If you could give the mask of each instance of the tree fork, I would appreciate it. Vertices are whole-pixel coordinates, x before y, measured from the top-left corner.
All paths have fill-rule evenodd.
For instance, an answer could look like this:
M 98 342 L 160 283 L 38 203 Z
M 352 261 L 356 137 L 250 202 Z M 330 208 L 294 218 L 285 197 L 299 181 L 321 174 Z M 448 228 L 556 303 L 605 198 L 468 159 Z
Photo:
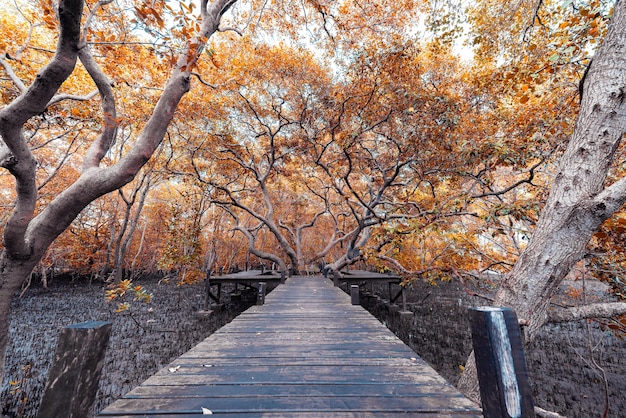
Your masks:
M 566 151 L 559 163 L 559 170 L 530 242 L 510 272 L 505 276 L 496 296 L 495 305 L 513 307 L 522 321 L 528 323 L 524 335 L 526 342 L 531 341 L 539 329 L 548 319 L 547 311 L 550 299 L 559 285 L 573 267 L 585 254 L 588 243 L 599 226 L 623 206 L 626 199 L 626 180 L 622 179 L 605 188 L 605 181 L 616 150 L 626 129 L 626 108 L 624 87 L 626 83 L 626 57 L 623 53 L 626 49 L 626 3 L 620 0 L 615 6 L 613 16 L 605 39 L 596 54 L 584 80 L 584 93 L 575 127 Z M 459 383 L 459 389 L 472 399 L 479 399 L 476 387 L 476 372 L 472 353 Z
M 149 120 L 130 151 L 114 165 L 104 168 L 97 166 L 104 150 L 114 139 L 115 128 L 110 119 L 114 113 L 112 103 L 104 103 L 104 132 L 99 145 L 89 150 L 86 166 L 78 180 L 58 195 L 34 218 L 34 213 L 37 196 L 36 190 L 34 158 L 24 139 L 22 127 L 30 118 L 43 112 L 62 84 L 73 73 L 79 53 L 81 53 L 105 101 L 110 95 L 106 93 L 106 80 L 100 77 L 104 75 L 91 61 L 85 45 L 81 45 L 81 22 L 84 0 L 60 0 L 59 9 L 60 34 L 55 54 L 51 61 L 40 71 L 32 85 L 20 96 L 0 111 L 0 134 L 8 149 L 0 151 L 0 158 L 3 162 L 15 160 L 15 168 L 10 172 L 16 178 L 17 203 L 4 231 L 4 249 L 0 255 L 0 345 L 0 381 L 4 378 L 4 364 L 8 334 L 8 322 L 11 299 L 21 284 L 43 256 L 48 247 L 71 223 L 80 212 L 92 201 L 130 182 L 150 158 L 161 142 L 182 98 L 189 89 L 191 71 L 209 37 L 217 30 L 221 17 L 237 0 L 215 0 L 208 8 L 206 2 L 202 1 L 201 34 L 188 42 L 187 47 L 183 50 L 159 100 Z M 26 169 L 19 165 L 24 162 L 28 163 Z M 98 4 L 107 4 L 106 0 Z

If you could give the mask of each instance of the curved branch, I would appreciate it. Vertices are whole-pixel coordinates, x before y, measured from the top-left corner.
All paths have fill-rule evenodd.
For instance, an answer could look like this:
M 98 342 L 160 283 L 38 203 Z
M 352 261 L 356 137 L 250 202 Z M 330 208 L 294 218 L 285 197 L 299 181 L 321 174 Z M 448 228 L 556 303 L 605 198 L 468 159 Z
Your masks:
M 230 31 L 234 32 L 240 36 L 241 37 L 243 37 L 243 33 L 238 29 L 233 27 L 225 27 L 223 28 L 218 28 L 218 31 L 221 32 L 226 32 Z
M 32 242 L 25 236 L 33 218 L 37 196 L 36 177 L 35 172 L 36 162 L 23 134 L 23 125 L 32 117 L 45 111 L 47 103 L 57 92 L 62 83 L 68 78 L 75 68 L 78 50 L 77 46 L 80 34 L 80 21 L 83 5 L 83 0 L 66 0 L 60 2 L 58 7 L 60 27 L 60 34 L 55 55 L 49 63 L 37 75 L 34 81 L 24 93 L 0 111 L 0 134 L 9 152 L 2 152 L 4 165 L 16 179 L 17 202 L 4 230 L 4 245 L 13 259 L 26 259 L 33 254 Z
M 540 165 L 544 163 L 545 159 L 546 158 L 542 158 L 541 160 L 532 166 L 529 170 L 528 174 L 528 178 L 520 180 L 508 187 L 502 190 L 485 193 L 480 194 L 471 196 L 473 198 L 479 198 L 491 196 L 499 196 L 507 193 L 515 189 L 523 184 L 528 184 L 532 186 L 536 186 L 532 182 L 535 176 L 535 171 Z
M 46 108 L 60 102 L 64 100 L 87 101 L 94 97 L 98 94 L 98 90 L 96 89 L 85 95 L 79 96 L 81 95 L 65 94 L 60 94 L 56 95 L 47 103 Z
M 194 76 L 203 84 L 214 89 L 217 89 L 217 86 L 209 83 L 203 80 L 200 74 L 196 72 L 192 72 L 191 75 Z
M 83 169 L 93 168 L 97 167 L 102 159 L 115 141 L 118 126 L 115 101 L 113 91 L 111 86 L 111 82 L 100 68 L 93 57 L 89 47 L 85 47 L 79 51 L 79 57 L 81 61 L 97 87 L 101 97 L 101 104 L 103 112 L 103 130 L 99 137 L 91 144 L 85 155 L 83 163 Z
M 255 229 L 258 229 L 264 225 L 262 221 L 257 227 L 251 229 L 245 228 L 240 225 L 240 219 L 228 205 L 220 204 L 218 205 L 224 210 L 235 220 L 236 224 L 233 229 L 242 233 L 248 239 L 248 251 L 259 258 L 269 260 L 279 265 L 281 270 L 285 272 L 286 268 L 284 261 L 281 258 L 274 254 L 260 250 L 255 246 L 256 240 L 256 236 L 251 232 Z

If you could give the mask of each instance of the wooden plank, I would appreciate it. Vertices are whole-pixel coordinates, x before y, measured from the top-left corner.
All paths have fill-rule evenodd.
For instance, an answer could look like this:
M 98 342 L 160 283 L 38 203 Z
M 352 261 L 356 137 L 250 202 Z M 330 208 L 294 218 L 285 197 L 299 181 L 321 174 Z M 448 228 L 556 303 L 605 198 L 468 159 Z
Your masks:
M 306 373 L 299 376 L 295 375 L 287 376 L 285 374 L 264 372 L 260 373 L 252 373 L 211 375 L 179 375 L 169 376 L 159 375 L 151 377 L 145 384 L 150 385 L 187 385 L 228 384 L 236 386 L 251 384 L 290 384 L 294 385 L 305 384 L 317 384 L 332 383 L 343 384 L 348 383 L 352 384 L 371 383 L 398 383 L 428 385 L 445 385 L 443 378 L 429 374 L 399 374 L 369 373 L 362 375 L 357 372 L 342 375 L 329 372 L 318 372 Z
M 370 397 L 336 397 L 332 398 L 314 397 L 262 397 L 249 399 L 243 398 L 170 398 L 138 399 L 123 399 L 115 403 L 113 408 L 108 408 L 101 416 L 110 416 L 131 410 L 136 414 L 151 415 L 161 413 L 200 413 L 204 407 L 216 414 L 226 414 L 252 412 L 261 413 L 279 412 L 287 414 L 306 412 L 317 412 L 322 416 L 336 412 L 368 413 L 383 412 L 401 412 L 409 414 L 437 413 L 442 411 L 452 413 L 472 412 L 466 408 L 453 406 L 454 398 L 429 396 L 422 398 L 396 397 L 391 401 L 385 398 L 381 399 Z
M 198 416 L 205 407 L 217 415 L 240 416 L 348 416 L 379 417 L 411 414 L 426 417 L 480 416 L 480 410 L 449 384 L 383 325 L 359 306 L 351 305 L 349 296 L 320 276 L 293 277 L 266 296 L 265 304 L 253 307 L 225 326 L 104 410 L 100 416 Z
M 357 416 L 360 418 L 390 418 L 407 417 L 407 413 L 403 412 L 374 412 L 364 411 L 360 412 L 356 415 L 352 412 L 335 411 L 331 414 L 333 418 L 354 418 Z M 253 412 L 247 412 L 243 413 L 228 413 L 226 417 L 231 418 L 285 418 L 285 412 L 274 413 L 272 412 L 261 413 Z M 476 415 L 469 412 L 447 413 L 436 412 L 438 413 L 420 413 L 419 418 L 467 418 Z M 173 414 L 169 413 L 156 413 L 148 415 L 149 417 L 162 418 L 199 418 L 200 412 L 194 413 L 177 413 Z M 320 418 L 319 412 L 299 412 L 296 414 L 290 414 L 291 417 L 297 416 L 299 418 Z M 105 415 L 109 417 L 113 416 L 117 418 L 137 418 L 138 415 Z M 226 416 L 226 413 L 221 415 Z M 219 416 L 220 414 L 214 414 Z
M 372 366 L 395 366 L 410 367 L 414 365 L 427 366 L 426 362 L 417 357 L 409 358 L 400 357 L 396 358 L 390 357 L 343 357 L 321 358 L 300 356 L 292 357 L 232 357 L 225 357 L 219 358 L 208 356 L 187 356 L 181 357 L 172 363 L 173 366 L 218 367 L 228 368 L 246 366 L 270 366 L 274 365 L 279 366 L 341 366 L 363 367 Z M 165 371 L 169 369 L 162 369 Z
M 152 386 L 145 384 L 134 389 L 124 397 L 129 398 L 204 397 L 209 393 L 214 397 L 228 397 L 237 398 L 241 397 L 278 396 L 302 396 L 303 390 L 302 385 L 270 383 L 272 384 L 259 385 L 251 384 L 246 386 L 245 391 L 234 393 L 229 385 L 214 384 L 210 385 L 189 385 L 185 386 L 169 385 Z M 340 396 L 347 397 L 351 396 L 386 397 L 403 396 L 407 397 L 418 396 L 444 395 L 459 396 L 458 391 L 450 386 L 433 386 L 395 383 L 380 385 L 376 383 L 346 384 L 330 383 L 332 384 L 306 384 L 306 396 L 320 396 L 327 397 Z

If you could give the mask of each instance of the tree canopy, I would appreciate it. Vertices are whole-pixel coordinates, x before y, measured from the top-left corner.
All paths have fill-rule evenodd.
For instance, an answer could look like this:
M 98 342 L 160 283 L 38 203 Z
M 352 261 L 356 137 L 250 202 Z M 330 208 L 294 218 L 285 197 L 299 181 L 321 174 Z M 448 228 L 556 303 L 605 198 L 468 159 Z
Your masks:
M 451 278 L 484 283 L 494 277 L 504 278 L 497 302 L 516 307 L 533 330 L 546 322 L 549 299 L 574 265 L 581 262 L 592 275 L 610 283 L 616 295 L 624 298 L 624 238 L 623 145 L 622 74 L 626 69 L 619 47 L 622 3 L 593 0 L 478 1 L 469 3 L 434 0 L 261 2 L 256 0 L 178 1 L 71 0 L 27 2 L 18 0 L 0 7 L 0 149 L 2 260 L 0 267 L 1 306 L 6 317 L 11 296 L 33 269 L 46 274 L 67 271 L 114 280 L 150 273 L 174 276 L 182 282 L 201 279 L 207 271 L 263 263 L 305 272 L 313 263 L 337 270 L 354 263 L 404 274 L 407 280 Z M 623 303 L 606 313 L 590 315 L 612 317 L 624 313 Z M 524 292 L 533 273 L 537 292 Z M 544 261 L 563 254 L 557 266 Z

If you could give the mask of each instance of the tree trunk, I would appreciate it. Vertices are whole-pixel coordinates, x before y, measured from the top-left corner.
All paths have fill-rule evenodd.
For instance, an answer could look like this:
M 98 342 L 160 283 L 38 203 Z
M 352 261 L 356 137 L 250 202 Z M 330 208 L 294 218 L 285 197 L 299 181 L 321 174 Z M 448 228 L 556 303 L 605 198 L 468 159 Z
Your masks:
M 522 322 L 527 322 L 526 337 L 532 339 L 547 318 L 547 307 L 555 291 L 574 265 L 584 256 L 590 239 L 602 223 L 620 209 L 626 199 L 626 179 L 622 179 L 605 189 L 606 177 L 626 127 L 626 5 L 623 1 L 616 5 L 608 34 L 593 60 L 585 80 L 580 112 L 568 147 L 560 162 L 560 167 L 530 243 L 504 281 L 496 296 L 496 304 L 513 307 Z
M 6 347 L 8 343 L 8 335 L 11 303 L 14 296 L 19 290 L 22 285 L 39 260 L 17 260 L 11 259 L 7 252 L 3 250 L 0 254 L 0 318 L 4 319 L 0 321 L 0 383 L 3 379 L 5 370 Z
M 0 167 L 9 171 L 15 180 L 17 197 L 14 209 L 4 229 L 4 249 L 0 259 L 0 336 L 0 382 L 4 377 L 4 363 L 8 334 L 8 317 L 11 297 L 41 259 L 52 242 L 69 226 L 80 212 L 92 201 L 129 183 L 149 159 L 162 141 L 180 101 L 190 88 L 191 71 L 208 40 L 217 29 L 223 15 L 237 0 L 215 0 L 209 5 L 203 0 L 201 4 L 201 29 L 196 37 L 189 40 L 179 56 L 172 73 L 148 121 L 127 154 L 114 165 L 99 167 L 115 138 L 117 130 L 114 98 L 110 82 L 99 67 L 91 54 L 89 46 L 80 41 L 83 0 L 61 0 L 58 4 L 58 17 L 60 24 L 60 33 L 55 56 L 38 74 L 35 80 L 22 95 L 0 110 L 0 134 L 5 145 L 0 151 Z M 73 73 L 78 57 L 99 90 L 103 115 L 102 132 L 85 153 L 83 170 L 79 178 L 35 216 L 37 200 L 36 161 L 25 139 L 23 128 L 29 119 L 44 112 L 62 84 Z
M 626 200 L 626 179 L 622 179 L 605 188 L 607 174 L 626 128 L 626 2 L 620 1 L 616 5 L 607 36 L 593 59 L 585 79 L 580 111 L 567 149 L 560 162 L 559 169 L 546 204 L 543 209 L 530 243 L 505 278 L 496 295 L 495 305 L 512 307 L 525 327 L 524 336 L 526 342 L 531 341 L 546 321 L 548 305 L 557 288 L 573 266 L 584 256 L 590 239 L 602 223 L 620 209 Z M 469 363 L 459 384 L 462 391 L 477 400 L 474 364 Z
M 113 278 L 115 283 L 119 283 L 123 280 L 124 264 L 131 241 L 134 234 L 148 194 L 151 187 L 151 172 L 143 175 L 141 180 L 132 191 L 130 198 L 126 198 L 122 190 L 120 190 L 120 196 L 125 204 L 124 218 L 120 230 L 115 238 Z M 137 203 L 137 207 L 134 215 L 132 212 L 133 206 Z M 139 202 L 135 202 L 138 195 L 139 197 Z

